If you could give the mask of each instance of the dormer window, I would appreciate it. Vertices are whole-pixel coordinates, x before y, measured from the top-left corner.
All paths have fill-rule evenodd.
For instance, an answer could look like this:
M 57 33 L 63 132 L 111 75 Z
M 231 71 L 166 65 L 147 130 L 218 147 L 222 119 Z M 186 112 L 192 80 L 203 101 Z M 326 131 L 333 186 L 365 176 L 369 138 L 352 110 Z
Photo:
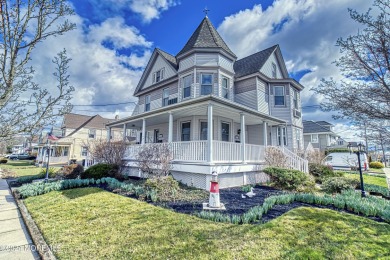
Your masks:
M 211 74 L 201 74 L 201 95 L 208 95 L 212 93 L 212 89 L 213 75 Z
M 154 73 L 153 74 L 153 83 L 157 83 L 163 80 L 165 75 L 164 76 L 165 72 L 165 69 L 163 68 L 159 70 Z
M 276 78 L 277 76 L 277 68 L 275 63 L 272 63 L 272 78 Z

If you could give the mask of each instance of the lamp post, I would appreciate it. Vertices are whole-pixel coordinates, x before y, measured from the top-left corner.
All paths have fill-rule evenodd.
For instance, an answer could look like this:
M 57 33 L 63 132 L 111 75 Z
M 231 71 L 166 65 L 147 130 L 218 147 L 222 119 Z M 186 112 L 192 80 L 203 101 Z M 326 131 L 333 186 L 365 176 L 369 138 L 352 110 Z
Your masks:
M 351 143 L 348 144 L 348 148 L 350 151 L 350 153 L 354 153 L 356 154 L 358 158 L 358 162 L 360 178 L 361 196 L 362 197 L 366 197 L 366 194 L 364 188 L 363 177 L 361 163 L 360 155 L 365 153 L 364 149 L 364 145 L 360 143 L 357 146 L 358 149 L 355 151 L 353 151 Z
M 47 139 L 46 144 L 47 158 L 46 169 L 45 182 L 48 182 L 49 172 L 49 164 L 51 149 L 49 141 L 49 139 Z

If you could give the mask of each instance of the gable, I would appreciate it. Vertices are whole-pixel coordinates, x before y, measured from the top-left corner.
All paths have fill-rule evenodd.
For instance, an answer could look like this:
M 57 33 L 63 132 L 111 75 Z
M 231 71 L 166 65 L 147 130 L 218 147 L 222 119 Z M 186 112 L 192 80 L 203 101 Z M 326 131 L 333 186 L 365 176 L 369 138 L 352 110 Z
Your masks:
M 260 72 L 270 78 L 274 78 L 273 72 L 274 68 L 275 65 L 276 69 L 276 78 L 279 79 L 288 78 L 288 75 L 286 67 L 282 56 L 279 48 L 276 48 L 275 50 L 268 58 L 265 62 L 263 66 L 261 67 Z
M 155 51 L 151 57 L 149 63 L 145 69 L 144 74 L 141 78 L 139 84 L 136 89 L 134 95 L 135 95 L 140 91 L 145 89 L 156 83 L 156 73 L 159 73 L 160 78 L 159 83 L 174 76 L 177 74 L 176 69 L 172 66 L 171 62 L 161 55 L 159 51 L 155 49 Z

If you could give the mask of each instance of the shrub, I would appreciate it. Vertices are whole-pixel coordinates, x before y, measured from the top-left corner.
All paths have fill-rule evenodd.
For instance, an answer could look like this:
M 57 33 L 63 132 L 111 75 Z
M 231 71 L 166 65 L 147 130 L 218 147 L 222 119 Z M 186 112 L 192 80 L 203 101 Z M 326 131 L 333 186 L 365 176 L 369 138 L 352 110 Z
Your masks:
M 9 161 L 5 158 L 0 158 L 0 164 L 4 164 L 8 162 Z
M 325 150 L 325 155 L 327 155 L 331 153 L 341 153 L 348 152 L 348 153 L 350 152 L 348 148 L 332 148 L 334 149 L 329 149 Z
M 310 163 L 309 166 L 309 173 L 313 176 L 314 176 L 316 182 L 321 183 L 327 179 L 331 177 L 342 177 L 344 173 L 340 172 L 334 171 L 332 167 L 330 166 L 319 164 L 314 163 Z
M 118 174 L 119 170 L 119 166 L 111 164 L 105 164 L 101 163 L 103 164 L 97 164 L 90 167 L 81 174 L 81 178 L 84 179 L 92 178 L 95 179 L 99 179 L 105 177 L 116 177 Z
M 176 195 L 179 190 L 179 183 L 171 176 L 166 176 L 168 177 L 163 177 L 155 179 L 148 179 L 144 184 L 144 188 L 148 190 L 154 190 L 157 192 L 158 196 L 165 200 L 169 198 L 175 199 Z
M 242 191 L 246 193 L 251 191 L 252 186 L 250 185 L 244 185 L 246 186 L 242 186 L 241 189 Z
M 370 162 L 369 165 L 370 168 L 379 169 L 380 169 L 384 168 L 384 164 L 380 162 L 376 162 L 378 161 L 374 162 Z
M 281 149 L 277 148 L 279 147 L 267 146 L 265 152 L 265 160 L 267 165 L 271 167 L 275 167 L 284 168 L 288 166 L 288 159 Z
M 54 178 L 56 177 L 58 172 L 59 172 L 59 170 L 53 167 L 49 167 L 48 171 L 49 175 L 49 178 Z M 42 168 L 40 174 L 42 174 L 45 178 L 46 174 L 46 168 Z
M 343 191 L 343 190 L 354 189 L 359 185 L 359 181 L 352 179 L 344 177 L 332 177 L 334 178 L 330 178 L 325 181 L 324 182 L 322 187 L 326 192 L 331 193 L 339 193 Z
M 16 182 L 20 184 L 30 183 L 34 180 L 38 179 L 42 179 L 45 178 L 45 173 L 41 173 L 43 172 L 40 173 L 36 175 L 28 176 L 23 176 L 16 179 Z
M 63 176 L 64 179 L 75 179 L 79 177 L 83 172 L 84 170 L 83 166 L 82 166 L 78 164 L 70 164 L 72 165 L 63 166 L 63 167 L 58 173 Z
M 304 173 L 300 171 L 296 170 L 286 169 L 274 167 L 269 167 L 265 169 L 264 168 L 264 172 L 268 174 L 276 187 L 289 190 L 296 190 L 305 183 L 309 178 L 307 177 L 309 176 Z

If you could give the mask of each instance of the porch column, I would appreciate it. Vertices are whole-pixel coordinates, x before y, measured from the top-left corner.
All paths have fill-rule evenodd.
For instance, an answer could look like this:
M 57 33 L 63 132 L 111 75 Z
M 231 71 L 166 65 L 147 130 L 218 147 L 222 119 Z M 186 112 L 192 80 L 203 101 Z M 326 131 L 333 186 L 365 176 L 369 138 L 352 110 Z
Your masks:
M 280 129 L 281 142 L 281 146 L 284 147 L 284 127 L 280 127 L 279 129 Z
M 208 162 L 211 163 L 213 162 L 213 122 L 213 106 L 210 102 L 208 105 L 208 112 L 207 131 L 207 138 L 208 156 Z
M 146 121 L 144 117 L 142 120 L 142 134 L 141 143 L 142 145 L 145 144 L 146 134 Z
M 111 138 L 111 127 L 108 127 L 107 130 L 107 141 L 110 142 Z
M 263 134 L 264 146 L 267 146 L 268 145 L 267 138 L 268 135 L 267 130 L 267 122 L 264 121 L 263 124 Z
M 127 132 L 126 124 L 124 124 L 123 129 L 123 141 L 126 141 L 126 130 Z
M 173 140 L 173 116 L 172 112 L 169 112 L 169 120 L 168 135 L 168 141 L 170 144 Z
M 241 158 L 243 163 L 245 163 L 246 157 L 245 159 L 246 154 L 245 139 L 245 117 L 244 113 L 241 112 L 240 115 L 241 133 L 240 133 L 241 151 Z

